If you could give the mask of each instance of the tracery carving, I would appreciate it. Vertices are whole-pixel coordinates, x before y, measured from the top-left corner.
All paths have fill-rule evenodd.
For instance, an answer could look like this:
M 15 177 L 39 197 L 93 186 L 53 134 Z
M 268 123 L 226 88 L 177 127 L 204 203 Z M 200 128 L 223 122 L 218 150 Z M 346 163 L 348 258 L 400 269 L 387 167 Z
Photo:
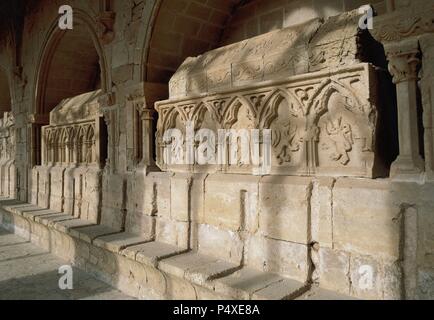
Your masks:
M 305 175 L 316 174 L 331 175 L 342 174 L 352 176 L 374 176 L 375 146 L 377 115 L 375 104 L 375 93 L 368 84 L 375 71 L 369 64 L 358 64 L 353 66 L 338 69 L 333 72 L 322 72 L 298 77 L 296 81 L 290 78 L 285 82 L 280 82 L 276 85 L 265 85 L 233 92 L 214 94 L 204 97 L 162 102 L 158 103 L 156 108 L 159 113 L 157 136 L 157 163 L 164 170 L 186 171 L 202 169 L 194 165 L 187 168 L 166 163 L 168 153 L 174 153 L 172 158 L 181 159 L 186 151 L 185 140 L 183 146 L 163 142 L 164 132 L 171 129 L 178 129 L 184 134 L 187 121 L 194 121 L 196 130 L 209 127 L 218 136 L 218 129 L 271 129 L 272 165 L 271 174 L 296 174 Z M 233 166 L 229 162 L 222 165 L 220 171 L 245 172 L 245 165 Z
M 80 166 L 81 165 L 87 165 L 100 166 L 100 147 L 101 133 L 100 126 L 102 121 L 103 113 L 100 106 L 98 91 L 92 92 L 65 100 L 51 111 L 50 116 L 50 125 L 42 127 L 42 142 L 43 140 L 42 153 L 44 156 L 43 165 L 55 165 L 55 164 Z M 84 104 L 80 101 L 87 101 Z

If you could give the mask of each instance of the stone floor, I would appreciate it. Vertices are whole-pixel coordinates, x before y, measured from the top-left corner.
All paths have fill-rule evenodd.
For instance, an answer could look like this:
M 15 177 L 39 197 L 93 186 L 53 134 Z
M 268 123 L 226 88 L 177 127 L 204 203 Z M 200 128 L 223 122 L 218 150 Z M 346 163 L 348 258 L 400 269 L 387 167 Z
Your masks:
M 58 274 L 59 266 L 68 265 L 68 263 L 43 250 L 24 239 L 8 232 L 0 228 L 0 300 L 103 300 L 123 300 L 132 298 L 124 294 L 78 269 L 73 268 L 73 290 L 61 290 L 58 285 L 59 280 L 62 275 Z

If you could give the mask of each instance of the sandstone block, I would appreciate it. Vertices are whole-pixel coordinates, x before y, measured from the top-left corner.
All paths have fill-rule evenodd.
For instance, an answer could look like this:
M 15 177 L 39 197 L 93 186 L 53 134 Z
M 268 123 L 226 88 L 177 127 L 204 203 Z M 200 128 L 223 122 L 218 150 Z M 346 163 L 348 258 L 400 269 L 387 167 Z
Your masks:
M 171 218 L 176 220 L 185 222 L 189 221 L 189 204 L 190 200 L 192 179 L 191 175 L 187 174 L 175 174 L 171 179 L 170 189 L 171 213 Z
M 329 249 L 330 248 L 321 247 L 319 253 L 319 266 L 315 266 L 319 269 L 317 271 L 319 276 L 320 286 L 323 288 L 343 294 L 350 295 L 350 279 L 349 275 L 350 269 L 350 255 L 347 253 L 342 251 Z
M 213 257 L 217 257 L 227 261 L 237 264 L 241 262 L 243 251 L 243 242 L 242 242 L 239 234 L 231 231 L 219 229 L 209 225 L 198 225 L 198 248 L 199 252 Z
M 170 244 L 182 248 L 188 248 L 188 223 L 184 222 L 178 222 L 170 219 L 158 218 L 156 225 L 156 240 L 165 243 Z
M 309 242 L 308 225 L 310 210 L 310 201 L 312 189 L 311 179 L 307 178 L 289 177 L 264 177 L 259 184 L 259 224 L 261 233 L 271 238 L 305 244 Z
M 259 177 L 232 175 L 213 175 L 208 177 L 205 183 L 205 199 L 204 222 L 222 229 L 228 229 L 232 231 L 247 230 L 255 231 L 257 224 L 257 213 L 258 185 Z
M 258 236 L 251 236 L 248 242 L 247 253 L 247 264 L 251 267 L 266 272 L 270 272 L 278 274 L 303 282 L 307 280 L 309 270 L 308 247 L 303 244 L 294 243 L 270 239 Z
M 351 179 L 338 179 L 333 192 L 333 231 L 334 241 L 336 249 L 379 257 L 382 257 L 393 260 L 400 257 L 401 225 L 400 212 L 400 208 L 393 203 L 393 196 L 391 192 L 389 183 L 385 181 L 371 181 Z

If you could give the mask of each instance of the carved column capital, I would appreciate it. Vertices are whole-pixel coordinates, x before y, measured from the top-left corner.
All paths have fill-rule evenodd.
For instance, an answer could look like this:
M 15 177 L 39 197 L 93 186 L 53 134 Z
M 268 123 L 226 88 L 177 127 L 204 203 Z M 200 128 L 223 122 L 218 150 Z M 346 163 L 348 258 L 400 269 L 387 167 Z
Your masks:
M 153 120 L 154 118 L 155 110 L 151 109 L 150 109 L 144 108 L 146 109 L 142 109 L 141 112 L 140 116 L 142 120 Z
M 418 68 L 421 62 L 419 48 L 418 50 L 417 44 L 412 42 L 410 45 L 401 43 L 386 46 L 386 52 L 389 63 L 388 67 L 389 71 L 393 77 L 393 81 L 395 84 L 400 83 L 406 81 L 414 81 L 418 80 Z

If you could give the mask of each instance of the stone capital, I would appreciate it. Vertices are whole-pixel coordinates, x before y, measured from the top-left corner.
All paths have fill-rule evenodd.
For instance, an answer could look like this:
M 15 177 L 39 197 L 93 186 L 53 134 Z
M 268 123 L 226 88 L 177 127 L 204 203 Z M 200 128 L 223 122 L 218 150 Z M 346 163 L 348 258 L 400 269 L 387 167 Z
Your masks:
M 141 114 L 141 119 L 144 120 L 153 120 L 154 118 L 155 110 L 146 108 L 143 108 Z
M 417 41 L 402 41 L 392 45 L 386 45 L 385 47 L 388 61 L 390 62 L 388 67 L 389 71 L 393 77 L 393 81 L 395 84 L 400 83 L 406 81 L 418 80 L 418 68 L 421 62 L 419 49 L 418 46 Z

